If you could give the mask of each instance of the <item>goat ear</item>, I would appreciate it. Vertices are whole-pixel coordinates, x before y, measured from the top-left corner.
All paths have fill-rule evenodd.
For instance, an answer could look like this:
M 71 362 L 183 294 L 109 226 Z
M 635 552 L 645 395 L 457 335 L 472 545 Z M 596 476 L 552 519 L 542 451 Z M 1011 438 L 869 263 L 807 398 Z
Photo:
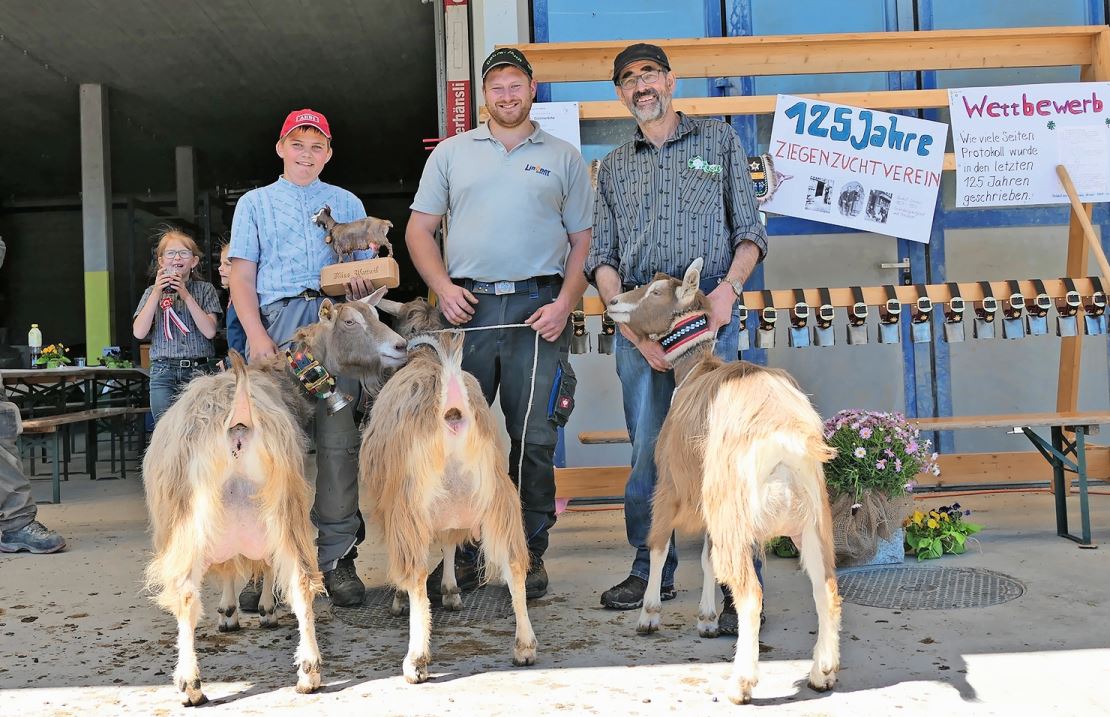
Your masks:
M 336 311 L 333 302 L 329 299 L 324 299 L 319 308 L 319 321 L 330 321 L 334 319 Z
M 377 307 L 382 298 L 389 288 L 382 286 L 369 295 L 358 300 L 372 306 Z
M 676 290 L 676 296 L 681 306 L 685 307 L 694 301 L 697 292 L 699 288 L 700 276 L 700 272 L 703 265 L 703 259 L 700 257 L 693 261 L 686 271 L 681 284 Z
M 405 305 L 403 303 L 383 298 L 377 302 L 377 308 L 386 313 L 393 316 L 400 316 L 401 313 Z

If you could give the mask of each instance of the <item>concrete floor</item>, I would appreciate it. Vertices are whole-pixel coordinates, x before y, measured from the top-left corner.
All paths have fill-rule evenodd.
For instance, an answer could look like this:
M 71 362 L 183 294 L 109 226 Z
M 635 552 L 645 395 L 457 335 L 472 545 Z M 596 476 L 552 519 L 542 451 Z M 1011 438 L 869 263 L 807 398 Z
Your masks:
M 318 630 L 324 660 L 324 689 L 312 697 L 294 694 L 295 619 L 283 613 L 278 630 L 259 630 L 256 615 L 247 615 L 240 633 L 217 633 L 212 586 L 206 590 L 206 613 L 198 629 L 198 651 L 210 712 L 232 714 L 344 714 L 358 710 L 377 715 L 503 715 L 580 714 L 615 715 L 772 713 L 786 715 L 1110 715 L 1110 546 L 1086 551 L 1056 536 L 1050 495 L 973 496 L 960 499 L 987 528 L 968 555 L 943 559 L 939 565 L 980 567 L 1002 572 L 1026 584 L 1023 598 L 990 608 L 937 611 L 895 611 L 844 604 L 841 682 L 831 694 L 816 694 L 805 686 L 816 625 L 808 582 L 793 560 L 770 558 L 766 568 L 767 625 L 762 630 L 761 678 L 752 707 L 735 707 L 724 698 L 733 641 L 698 638 L 695 626 L 700 578 L 697 540 L 682 540 L 678 599 L 664 604 L 664 629 L 652 638 L 635 635 L 636 614 L 600 609 L 597 595 L 625 575 L 630 557 L 620 511 L 566 513 L 555 528 L 547 564 L 552 581 L 551 593 L 529 609 L 541 645 L 535 667 L 513 668 L 510 662 L 512 621 L 433 631 L 433 680 L 417 687 L 404 683 L 400 668 L 407 640 L 407 621 L 387 630 L 356 629 L 334 618 L 325 598 L 317 602 Z M 171 680 L 175 659 L 175 623 L 140 594 L 141 572 L 149 549 L 139 480 L 90 482 L 79 475 L 63 486 L 64 504 L 41 506 L 40 520 L 67 536 L 69 550 L 53 556 L 2 555 L 0 564 L 0 716 L 182 714 Z M 369 585 L 383 584 L 383 555 L 371 546 L 362 549 L 358 568 Z M 1096 542 L 1110 542 L 1110 499 L 1092 496 Z M 39 498 L 49 497 L 48 481 L 34 482 Z

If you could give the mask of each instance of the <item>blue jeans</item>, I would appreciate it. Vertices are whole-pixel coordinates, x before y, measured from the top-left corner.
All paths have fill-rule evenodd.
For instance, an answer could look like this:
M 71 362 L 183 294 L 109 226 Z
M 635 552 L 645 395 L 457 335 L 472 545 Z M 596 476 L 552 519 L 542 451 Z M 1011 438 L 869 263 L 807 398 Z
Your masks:
M 616 369 L 622 385 L 624 414 L 632 446 L 631 472 L 625 490 L 625 510 L 626 532 L 629 544 L 637 550 L 630 573 L 647 581 L 651 556 L 646 544 L 651 522 L 652 501 L 657 479 L 654 457 L 655 443 L 669 408 L 675 385 L 673 370 L 664 373 L 653 370 L 636 347 L 618 331 L 615 338 L 615 355 Z M 714 353 L 725 361 L 737 361 L 739 338 L 739 314 L 734 310 L 731 322 L 718 331 Z M 673 533 L 662 575 L 662 586 L 674 586 L 674 575 L 678 562 Z M 716 278 L 702 280 L 701 290 L 709 291 L 717 286 Z M 756 560 L 757 576 L 761 571 L 761 562 Z
M 170 359 L 165 362 L 161 360 L 154 360 L 151 364 L 149 386 L 151 411 L 155 424 L 174 402 L 178 395 L 193 378 L 210 373 L 209 368 L 202 366 L 180 367 L 177 360 Z

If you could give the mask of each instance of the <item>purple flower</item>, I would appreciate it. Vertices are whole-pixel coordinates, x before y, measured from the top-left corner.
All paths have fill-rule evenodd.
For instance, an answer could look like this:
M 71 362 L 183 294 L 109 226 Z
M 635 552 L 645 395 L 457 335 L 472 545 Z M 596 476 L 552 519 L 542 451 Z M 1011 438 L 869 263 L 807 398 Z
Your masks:
M 907 453 L 912 454 L 916 454 L 918 450 L 919 446 L 917 442 L 911 440 L 906 448 Z
M 864 458 L 866 455 L 866 449 L 862 447 L 858 447 L 853 451 L 853 455 L 857 458 Z
M 883 451 L 885 455 L 889 458 L 894 458 L 895 456 L 894 452 L 890 449 L 888 448 Z
M 912 492 L 916 485 L 916 481 L 912 480 L 904 484 L 904 489 L 907 493 Z
M 881 459 L 876 462 L 875 466 L 877 470 L 884 470 L 886 467 L 886 463 L 887 463 L 886 459 Z
M 902 468 L 902 463 L 900 459 L 896 459 L 895 462 L 894 466 L 894 470 L 897 472 L 901 472 Z
M 865 440 L 871 438 L 872 434 L 872 429 L 868 427 L 862 427 L 859 432 L 860 437 Z

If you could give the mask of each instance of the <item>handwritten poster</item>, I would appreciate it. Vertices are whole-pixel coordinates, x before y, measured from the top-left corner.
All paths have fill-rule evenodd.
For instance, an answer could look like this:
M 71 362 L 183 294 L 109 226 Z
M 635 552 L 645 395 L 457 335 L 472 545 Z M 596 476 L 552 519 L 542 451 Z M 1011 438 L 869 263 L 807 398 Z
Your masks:
M 1083 202 L 1110 202 L 1110 83 L 1061 83 L 1017 86 L 950 89 L 949 96 L 957 180 L 956 201 L 957 207 L 979 207 L 1069 203 L 1056 171 L 1057 164 L 1065 165 Z
M 927 243 L 931 232 L 933 214 L 940 183 L 947 132 L 947 125 L 917 118 L 786 95 L 778 95 L 770 148 L 776 174 L 781 175 L 776 193 L 761 210 Z

